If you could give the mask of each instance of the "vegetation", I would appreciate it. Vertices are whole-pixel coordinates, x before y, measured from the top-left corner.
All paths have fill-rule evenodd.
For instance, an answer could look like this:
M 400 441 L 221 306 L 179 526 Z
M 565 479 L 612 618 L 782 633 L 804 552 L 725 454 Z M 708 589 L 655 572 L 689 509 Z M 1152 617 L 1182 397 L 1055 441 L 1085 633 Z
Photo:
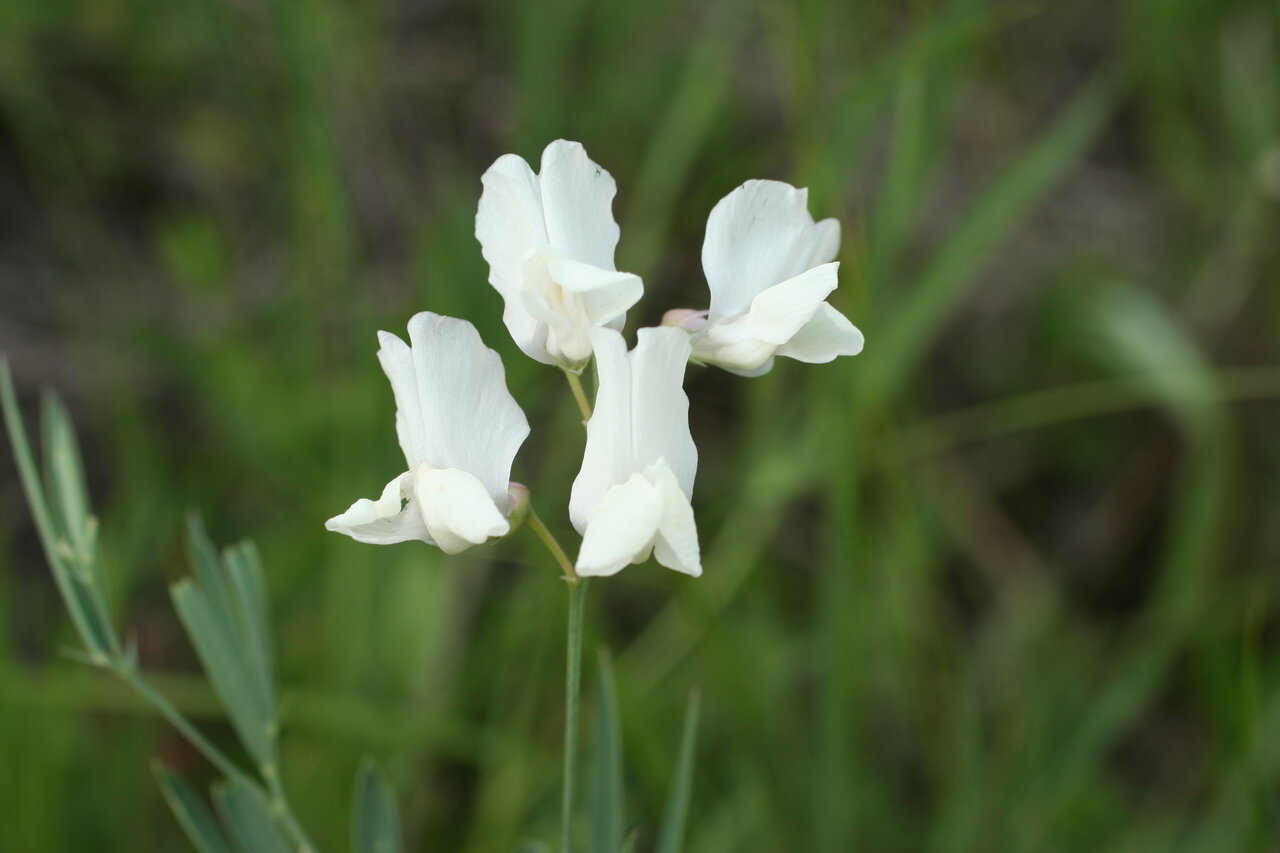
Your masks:
M 369 548 L 322 529 L 357 494 L 376 494 L 399 455 L 374 335 L 425 309 L 468 318 L 503 356 L 511 390 L 537 425 L 513 472 L 558 534 L 582 448 L 581 426 L 559 372 L 521 357 L 508 336 L 472 232 L 481 172 L 504 151 L 532 158 L 554 137 L 578 139 L 618 179 L 619 267 L 644 275 L 653 325 L 664 307 L 705 303 L 698 251 L 710 206 L 746 176 L 809 186 L 813 213 L 845 225 L 837 306 L 867 334 L 866 352 L 822 367 L 781 362 L 759 380 L 691 368 L 688 384 L 701 461 L 695 494 L 706 574 L 696 581 L 650 565 L 593 585 L 586 620 L 585 766 L 626 775 L 625 828 L 645 851 L 662 843 L 691 690 L 701 694 L 686 851 L 1260 850 L 1274 847 L 1280 760 L 1280 440 L 1280 12 L 1270 0 L 1120 0 L 1108 3 L 647 1 L 437 3 L 9 0 L 0 32 L 0 338 L 23 410 L 34 416 L 41 387 L 58 388 L 80 433 L 112 623 L 129 631 L 149 684 L 238 762 L 247 756 L 163 590 L 198 571 L 186 554 L 185 516 L 198 509 L 216 542 L 257 542 L 277 659 L 280 767 L 293 809 L 321 850 L 346 849 L 354 789 L 394 812 L 366 756 L 385 770 L 412 850 L 490 853 L 557 836 L 563 703 L 564 589 L 530 532 L 453 559 L 416 544 Z M 22 851 L 186 849 L 150 767 L 156 759 L 202 792 L 220 775 L 126 684 L 62 656 L 83 635 L 64 612 L 9 454 L 0 460 L 0 847 Z M 591 745 L 600 718 L 620 720 L 620 751 Z M 613 685 L 592 662 L 609 649 Z

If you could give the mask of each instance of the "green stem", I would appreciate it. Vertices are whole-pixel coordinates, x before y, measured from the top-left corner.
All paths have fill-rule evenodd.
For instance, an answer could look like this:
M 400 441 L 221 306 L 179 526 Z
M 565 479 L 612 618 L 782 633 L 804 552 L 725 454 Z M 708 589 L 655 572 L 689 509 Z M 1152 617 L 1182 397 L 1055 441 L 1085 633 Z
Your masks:
M 262 767 L 262 776 L 266 782 L 271 801 L 278 812 L 285 826 L 294 840 L 297 846 L 298 853 L 311 853 L 317 849 L 309 838 L 293 812 L 282 783 L 278 769 L 275 765 L 269 764 Z
M 194 747 L 224 775 L 230 779 L 249 780 L 249 776 L 208 740 L 161 694 L 142 678 L 141 674 L 133 666 L 117 665 L 112 668 L 120 678 L 131 686 Z
M 566 666 L 564 765 L 561 818 L 562 853 L 571 853 L 573 842 L 572 831 L 577 760 L 578 730 L 584 604 L 587 582 L 575 579 L 569 581 L 568 624 Z
M 558 541 L 530 504 L 527 522 L 528 526 L 539 538 L 551 554 L 564 573 L 564 579 L 572 585 L 577 583 L 578 579 L 573 563 Z
M 566 370 L 563 370 L 576 402 L 582 415 L 584 424 L 592 418 L 592 409 L 585 392 L 579 375 Z
M 259 787 L 251 778 L 214 745 L 175 707 L 146 681 L 133 665 L 118 663 L 112 667 L 114 672 L 150 704 L 198 751 L 228 779 L 235 779 Z M 266 764 L 261 772 L 269 799 L 277 809 L 285 826 L 296 842 L 299 853 L 311 853 L 316 849 L 294 814 L 286 796 L 275 764 Z

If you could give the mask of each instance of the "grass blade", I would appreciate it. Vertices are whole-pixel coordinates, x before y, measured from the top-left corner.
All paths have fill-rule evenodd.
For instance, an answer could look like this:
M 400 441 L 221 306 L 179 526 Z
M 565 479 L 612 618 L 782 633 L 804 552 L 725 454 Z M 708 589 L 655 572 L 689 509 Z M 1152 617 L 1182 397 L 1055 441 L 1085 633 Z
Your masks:
M 671 791 L 665 809 L 656 853 L 681 853 L 692 791 L 698 720 L 700 712 L 700 694 L 695 690 L 689 698 L 684 721 L 677 767 Z
M 611 662 L 607 653 L 601 650 L 598 667 L 599 682 L 594 776 L 595 786 L 593 802 L 592 840 L 591 849 L 594 853 L 619 853 L 623 844 L 624 796 L 622 777 L 622 746 L 615 685 Z
M 366 760 L 360 767 L 356 783 L 353 822 L 353 850 L 357 853 L 400 853 L 403 849 L 398 808 L 393 790 L 385 777 L 371 760 Z
M 1049 191 L 1072 164 L 1080 158 L 1105 127 L 1126 89 L 1124 77 L 1111 68 L 1098 72 L 1049 131 L 1003 174 L 950 236 L 879 339 L 879 359 L 868 366 L 868 378 L 875 397 L 882 397 L 900 384 L 922 358 L 940 323 L 961 299 L 990 254 L 1035 203 Z
M 224 837 L 213 815 L 189 785 L 181 778 L 171 773 L 164 766 L 157 763 L 152 767 L 165 799 L 185 833 L 199 853 L 232 853 L 231 847 Z

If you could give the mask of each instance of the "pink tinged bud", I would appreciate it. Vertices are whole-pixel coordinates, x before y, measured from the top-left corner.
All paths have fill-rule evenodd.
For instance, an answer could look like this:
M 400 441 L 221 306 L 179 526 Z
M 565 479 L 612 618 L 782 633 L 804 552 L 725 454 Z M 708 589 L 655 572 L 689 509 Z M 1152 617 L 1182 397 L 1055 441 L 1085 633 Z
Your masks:
M 508 503 L 509 509 L 507 514 L 510 527 L 510 532 L 514 532 L 527 518 L 530 506 L 530 491 L 528 487 L 516 482 L 510 482 L 508 489 Z
M 699 332 L 706 328 L 708 311 L 704 310 L 684 309 L 671 309 L 664 314 L 661 325 L 680 328 L 692 333 Z

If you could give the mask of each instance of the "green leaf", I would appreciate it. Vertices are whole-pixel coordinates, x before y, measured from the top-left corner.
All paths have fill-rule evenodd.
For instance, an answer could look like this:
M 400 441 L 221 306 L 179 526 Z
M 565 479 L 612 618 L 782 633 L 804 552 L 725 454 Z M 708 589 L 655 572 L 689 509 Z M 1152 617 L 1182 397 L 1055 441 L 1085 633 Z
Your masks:
M 235 624 L 230 591 L 221 570 L 221 565 L 216 548 L 208 536 L 203 521 L 197 513 L 192 512 L 187 515 L 188 546 L 189 558 L 197 579 L 215 613 L 219 624 L 231 626 Z
M 78 555 L 88 555 L 91 543 L 90 512 L 83 466 L 70 418 L 62 402 L 54 394 L 46 393 L 43 397 L 42 423 L 44 430 L 44 446 L 46 479 L 51 499 L 50 508 L 61 533 L 68 539 Z
M 223 559 L 235 598 L 241 644 L 247 654 L 247 660 L 256 683 L 259 696 L 265 707 L 269 718 L 274 720 L 274 656 L 265 579 L 258 552 L 252 542 L 246 541 L 226 549 Z
M 91 515 L 84 472 L 73 425 L 64 405 L 53 393 L 44 393 L 42 404 L 42 419 L 45 480 L 51 518 L 57 531 L 60 555 L 68 573 L 71 588 L 95 637 L 95 642 L 107 650 L 110 657 L 114 657 L 119 650 L 106 599 L 106 584 L 96 546 L 97 520 Z
M 399 853 L 403 850 L 399 818 L 394 792 L 385 777 L 370 759 L 361 764 L 356 783 L 353 820 L 353 850 L 357 853 Z
M 117 645 L 100 584 L 91 581 L 101 573 L 96 567 L 96 555 L 89 561 L 95 568 L 86 568 L 86 562 L 78 556 L 60 523 L 67 502 L 59 500 L 58 515 L 52 511 L 45 487 L 56 485 L 43 482 L 20 413 L 7 360 L 0 357 L 0 402 L 20 476 L 49 567 L 65 606 L 92 662 L 101 666 L 112 658 Z M 59 428 L 57 441 L 75 443 L 68 423 L 64 429 Z M 77 454 L 58 463 L 68 469 L 79 461 Z M 52 421 L 46 417 L 46 441 L 51 430 Z
M 682 850 L 692 789 L 698 722 L 700 711 L 700 695 L 695 690 L 689 698 L 684 721 L 677 767 L 671 791 L 665 809 L 656 853 L 678 853 Z
M 271 634 L 262 566 L 252 543 L 242 543 L 227 549 L 221 561 L 198 516 L 188 516 L 189 550 L 198 583 L 189 579 L 173 586 L 172 592 L 176 608 L 206 671 L 245 746 L 261 766 L 274 765 L 277 724 Z
M 190 786 L 184 780 L 168 771 L 164 766 L 157 763 L 152 767 L 165 799 L 187 836 L 199 853 L 231 853 L 231 847 L 224 837 L 213 815 Z
M 205 592 L 190 580 L 183 580 L 173 585 L 171 592 L 175 607 L 200 660 L 245 747 L 260 765 L 274 764 L 274 720 L 260 699 L 244 648 L 239 644 L 235 625 L 226 621 L 229 617 L 212 604 Z
M 236 779 L 215 787 L 214 796 L 219 811 L 237 846 L 247 853 L 293 853 L 284 833 L 274 817 L 271 806 L 259 790 L 243 780 Z
M 595 782 L 593 805 L 592 853 L 620 853 L 623 843 L 624 797 L 622 774 L 622 746 L 615 685 L 611 662 L 606 651 L 602 650 L 599 655 L 598 700 L 594 772 Z

